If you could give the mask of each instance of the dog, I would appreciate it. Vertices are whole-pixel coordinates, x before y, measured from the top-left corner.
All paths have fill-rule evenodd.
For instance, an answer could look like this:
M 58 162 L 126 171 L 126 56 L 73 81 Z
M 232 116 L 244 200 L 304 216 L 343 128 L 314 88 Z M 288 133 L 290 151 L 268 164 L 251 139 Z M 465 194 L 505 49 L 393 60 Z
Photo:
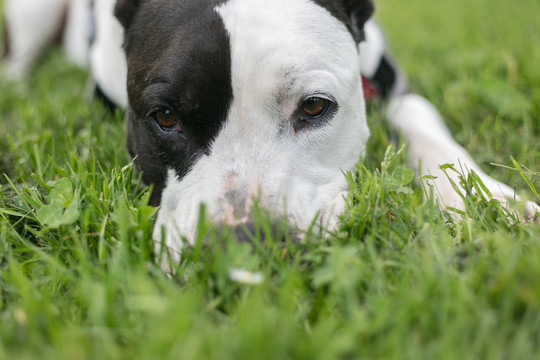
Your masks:
M 365 107 L 365 96 L 378 96 L 388 102 L 387 120 L 393 130 L 400 131 L 408 146 L 408 162 L 419 175 L 433 175 L 427 181 L 435 190 L 434 197 L 441 207 L 463 208 L 463 200 L 455 191 L 450 180 L 459 183 L 458 174 L 442 172 L 440 165 L 452 163 L 477 174 L 494 196 L 505 206 L 519 198 L 512 189 L 486 175 L 463 148 L 455 142 L 437 111 L 426 99 L 409 91 L 406 79 L 389 57 L 381 30 L 371 18 L 374 8 L 370 0 L 99 0 L 90 1 L 47 0 L 7 0 L 6 14 L 12 53 L 5 67 L 17 76 L 23 76 L 35 60 L 37 51 L 59 27 L 50 25 L 36 37 L 18 22 L 22 18 L 39 20 L 43 15 L 32 17 L 37 2 L 55 14 L 47 19 L 60 19 L 65 12 L 80 20 L 67 20 L 65 43 L 70 56 L 81 63 L 89 62 L 98 92 L 126 110 L 127 147 L 145 182 L 154 186 L 151 202 L 160 206 L 153 235 L 157 244 L 163 243 L 174 260 L 178 261 L 182 247 L 195 241 L 201 204 L 205 204 L 206 216 L 217 224 L 234 227 L 249 226 L 254 202 L 276 217 L 285 217 L 295 228 L 306 229 L 315 222 L 321 228 L 336 229 L 339 215 L 345 210 L 348 186 L 343 172 L 351 170 L 363 155 L 369 135 Z M 88 47 L 81 46 L 82 8 L 93 9 L 92 41 Z M 533 217 L 540 209 L 533 202 L 524 202 L 525 217 Z

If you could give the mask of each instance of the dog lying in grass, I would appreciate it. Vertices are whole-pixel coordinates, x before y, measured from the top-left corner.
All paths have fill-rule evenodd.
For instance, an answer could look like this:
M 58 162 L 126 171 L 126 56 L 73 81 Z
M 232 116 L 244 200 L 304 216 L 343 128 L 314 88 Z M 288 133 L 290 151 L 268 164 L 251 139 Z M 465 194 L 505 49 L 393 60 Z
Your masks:
M 6 0 L 6 14 L 9 51 L 5 65 L 8 73 L 18 79 L 30 70 L 44 46 L 54 39 L 64 23 L 64 44 L 70 59 L 90 67 L 97 91 L 111 103 L 126 110 L 127 128 L 127 147 L 146 183 L 154 186 L 151 203 L 160 207 L 153 235 L 160 253 L 162 243 L 173 259 L 178 260 L 181 248 L 196 238 L 200 206 L 204 204 L 207 217 L 217 224 L 235 228 L 250 228 L 255 203 L 277 218 L 285 217 L 289 225 L 305 230 L 315 221 L 320 228 L 334 229 L 345 206 L 348 186 L 343 172 L 350 171 L 364 154 L 369 132 L 366 122 L 365 101 L 374 97 L 388 102 L 386 119 L 391 128 L 401 133 L 408 146 L 408 163 L 433 189 L 433 197 L 443 209 L 463 209 L 463 198 L 456 188 L 460 178 L 457 172 L 444 170 L 440 165 L 449 164 L 477 175 L 486 193 L 507 207 L 520 200 L 511 188 L 485 174 L 465 150 L 455 142 L 437 111 L 426 99 L 410 92 L 406 79 L 388 56 L 381 30 L 370 18 L 375 6 L 368 0 L 211 0 L 105 0 L 83 1 L 55 0 Z M 525 201 L 523 217 L 529 218 L 538 215 L 538 205 Z

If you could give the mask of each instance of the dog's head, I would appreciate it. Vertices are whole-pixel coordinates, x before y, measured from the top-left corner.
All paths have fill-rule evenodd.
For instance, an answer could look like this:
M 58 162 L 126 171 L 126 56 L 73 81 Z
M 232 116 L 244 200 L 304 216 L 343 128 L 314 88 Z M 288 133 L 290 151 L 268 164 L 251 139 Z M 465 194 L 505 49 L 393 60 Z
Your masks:
M 358 43 L 362 36 L 362 26 L 373 10 L 370 0 L 118 0 L 116 14 L 126 30 L 125 47 L 128 64 L 128 147 L 142 171 L 144 180 L 155 185 L 153 201 L 161 204 L 155 228 L 155 238 L 160 239 L 163 233 L 168 247 L 177 251 L 181 246 L 181 235 L 190 240 L 194 238 L 200 205 L 205 204 L 207 214 L 214 222 L 233 225 L 249 222 L 253 199 L 273 214 L 286 217 L 291 224 L 305 229 L 318 215 L 324 225 L 331 224 L 343 208 L 347 185 L 343 172 L 352 168 L 363 152 L 369 133 L 365 119 L 365 109 L 359 65 Z

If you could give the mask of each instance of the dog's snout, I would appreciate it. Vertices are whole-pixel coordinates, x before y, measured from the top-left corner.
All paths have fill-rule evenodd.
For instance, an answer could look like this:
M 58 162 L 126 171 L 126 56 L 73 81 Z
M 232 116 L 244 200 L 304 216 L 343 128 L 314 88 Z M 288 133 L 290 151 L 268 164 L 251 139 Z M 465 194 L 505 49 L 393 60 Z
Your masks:
M 238 242 L 245 243 L 250 243 L 257 240 L 257 238 L 261 239 L 261 232 L 257 230 L 255 226 L 251 221 L 249 223 L 238 225 L 233 228 L 233 232 L 235 237 Z
M 249 222 L 240 224 L 232 227 L 231 232 L 237 241 L 243 243 L 263 243 L 269 241 L 279 242 L 287 240 L 286 231 L 276 222 L 266 225 L 254 223 L 250 221 Z
M 248 206 L 248 196 L 246 192 L 238 189 L 232 189 L 227 191 L 224 196 L 226 200 L 225 205 L 225 214 L 228 219 L 227 220 L 240 218 L 244 216 Z

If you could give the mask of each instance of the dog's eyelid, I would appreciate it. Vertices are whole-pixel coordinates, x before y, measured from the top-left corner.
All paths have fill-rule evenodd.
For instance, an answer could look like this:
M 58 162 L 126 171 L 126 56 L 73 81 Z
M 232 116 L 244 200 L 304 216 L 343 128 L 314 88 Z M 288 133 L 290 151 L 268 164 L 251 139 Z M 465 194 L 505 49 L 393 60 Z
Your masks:
M 311 98 L 320 98 L 331 102 L 335 104 L 337 104 L 337 100 L 331 95 L 327 93 L 323 92 L 317 92 L 312 92 L 308 93 L 303 96 L 301 101 L 303 102 Z
M 163 82 L 158 82 L 160 83 L 155 83 L 148 86 L 146 88 L 142 93 L 140 99 L 140 103 L 143 104 L 143 108 L 148 116 L 152 111 L 154 111 L 160 107 L 166 107 L 172 109 L 177 108 L 175 99 L 173 95 L 170 90 L 170 84 Z
M 154 111 L 160 108 L 164 108 L 175 109 L 174 102 L 170 100 L 167 96 L 157 95 L 158 94 L 154 94 L 147 96 L 143 96 L 141 103 L 143 104 L 143 108 L 146 114 L 148 115 Z
M 162 111 L 172 111 L 169 106 L 163 105 L 152 105 L 148 107 L 150 108 L 149 109 L 146 113 L 146 116 L 149 117 L 153 117 L 157 112 Z

